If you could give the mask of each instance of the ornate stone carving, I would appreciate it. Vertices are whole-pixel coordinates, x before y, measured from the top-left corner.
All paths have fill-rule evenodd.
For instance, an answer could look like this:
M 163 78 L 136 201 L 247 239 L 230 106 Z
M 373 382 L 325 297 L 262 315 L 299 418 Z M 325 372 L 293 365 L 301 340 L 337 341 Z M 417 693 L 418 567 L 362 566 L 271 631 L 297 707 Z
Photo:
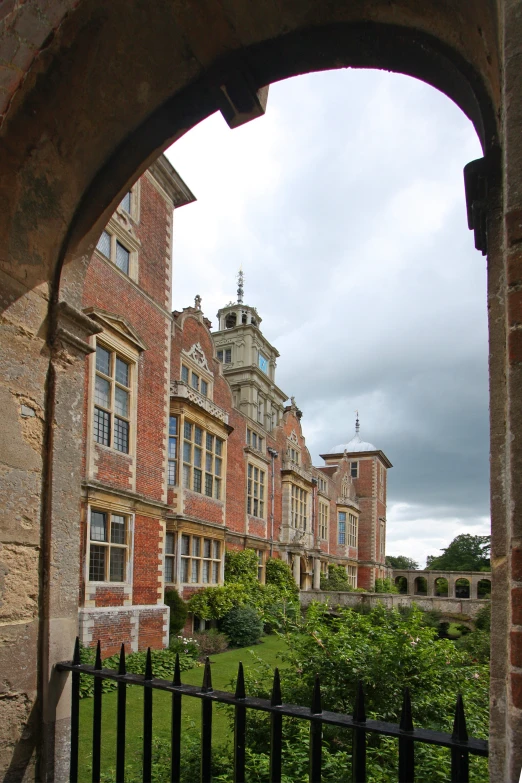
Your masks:
M 206 370 L 207 372 L 211 372 L 208 366 L 205 354 L 199 342 L 196 342 L 191 348 L 188 352 L 183 351 L 183 353 L 195 362 L 199 366 Z

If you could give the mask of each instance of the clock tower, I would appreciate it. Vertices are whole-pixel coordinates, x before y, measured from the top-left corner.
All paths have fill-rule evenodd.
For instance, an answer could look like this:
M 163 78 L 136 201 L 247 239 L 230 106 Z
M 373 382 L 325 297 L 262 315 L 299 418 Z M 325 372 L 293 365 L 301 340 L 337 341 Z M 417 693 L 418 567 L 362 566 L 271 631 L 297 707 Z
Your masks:
M 223 364 L 223 373 L 231 387 L 235 407 L 264 430 L 270 432 L 281 420 L 287 395 L 275 383 L 276 360 L 279 356 L 277 349 L 268 342 L 261 332 L 260 325 L 262 320 L 255 307 L 244 304 L 244 275 L 241 269 L 238 276 L 237 302 L 229 304 L 218 311 L 218 330 L 212 333 L 218 358 Z

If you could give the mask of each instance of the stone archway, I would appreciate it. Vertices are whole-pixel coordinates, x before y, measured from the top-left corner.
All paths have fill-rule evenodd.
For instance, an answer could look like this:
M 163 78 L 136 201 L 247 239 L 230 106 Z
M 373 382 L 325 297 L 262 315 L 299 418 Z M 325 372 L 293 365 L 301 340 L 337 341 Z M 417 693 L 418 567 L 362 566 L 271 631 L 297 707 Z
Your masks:
M 11 690 L 31 710 L 37 691 L 44 703 L 43 722 L 57 758 L 66 759 L 67 708 L 55 732 L 55 707 L 64 681 L 48 685 L 54 661 L 68 656 L 76 629 L 77 489 L 79 482 L 79 418 L 83 361 L 90 326 L 78 311 L 84 270 L 97 235 L 127 188 L 161 150 L 208 114 L 220 109 L 233 126 L 262 111 L 262 85 L 306 71 L 346 66 L 387 68 L 423 79 L 453 98 L 474 123 L 487 157 L 469 183 L 469 217 L 481 249 L 488 242 L 491 365 L 492 475 L 494 554 L 503 565 L 496 573 L 493 661 L 500 674 L 494 678 L 495 701 L 509 705 L 503 714 L 492 713 L 493 779 L 506 780 L 519 771 L 515 750 L 506 769 L 504 747 L 521 748 L 514 710 L 522 708 L 519 658 L 509 656 L 510 623 L 505 602 L 513 580 L 522 579 L 522 549 L 517 548 L 512 522 L 520 503 L 514 471 L 522 449 L 516 427 L 522 407 L 519 331 L 506 335 L 504 324 L 519 324 L 516 286 L 522 278 L 520 217 L 522 202 L 518 161 L 522 151 L 518 120 L 521 103 L 517 54 L 521 54 L 522 26 L 514 0 L 499 5 L 479 0 L 471 5 L 451 0 L 442 9 L 436 0 L 335 4 L 309 3 L 253 8 L 240 0 L 224 12 L 222 4 L 188 2 L 179 8 L 166 1 L 132 6 L 122 0 L 49 3 L 44 13 L 35 0 L 29 0 L 11 12 L 27 15 L 13 20 L 11 35 L 22 29 L 26 48 L 1 94 L 0 169 L 0 257 L 4 294 L 2 310 L 7 326 L 0 347 L 5 374 L 1 389 L 5 419 L 12 435 L 0 456 L 9 476 L 4 491 L 5 508 L 18 508 L 31 523 L 23 528 L 16 515 L 5 519 L 2 539 L 28 593 L 38 595 L 38 602 L 28 602 L 22 625 L 7 621 L 8 649 L 16 648 L 21 658 L 33 663 L 30 677 L 7 660 Z M 41 425 L 41 442 L 36 449 L 25 443 L 15 402 L 21 397 L 31 400 Z M 42 745 L 37 713 L 18 747 L 17 768 L 29 764 L 33 745 Z M 502 132 L 504 213 L 500 202 L 497 115 L 502 112 L 501 91 L 505 96 Z M 42 781 L 54 764 L 49 755 L 39 771 Z M 511 683 L 504 673 L 514 666 Z M 507 299 L 514 301 L 507 317 Z M 0 46 L 12 46 L 7 36 Z

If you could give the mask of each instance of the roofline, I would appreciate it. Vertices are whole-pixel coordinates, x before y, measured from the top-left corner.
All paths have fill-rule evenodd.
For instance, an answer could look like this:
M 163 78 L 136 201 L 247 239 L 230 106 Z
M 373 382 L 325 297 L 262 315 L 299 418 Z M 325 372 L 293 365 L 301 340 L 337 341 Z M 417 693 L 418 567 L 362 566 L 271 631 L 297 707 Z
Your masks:
M 372 450 L 374 451 L 346 452 L 322 454 L 318 455 L 324 460 L 338 458 L 341 459 L 345 456 L 359 459 L 363 456 L 377 456 L 381 458 L 387 468 L 394 467 L 382 450 Z
M 158 182 L 173 202 L 174 207 L 177 208 L 195 202 L 196 198 L 185 183 L 164 154 L 162 154 L 153 162 L 149 168 L 149 172 Z

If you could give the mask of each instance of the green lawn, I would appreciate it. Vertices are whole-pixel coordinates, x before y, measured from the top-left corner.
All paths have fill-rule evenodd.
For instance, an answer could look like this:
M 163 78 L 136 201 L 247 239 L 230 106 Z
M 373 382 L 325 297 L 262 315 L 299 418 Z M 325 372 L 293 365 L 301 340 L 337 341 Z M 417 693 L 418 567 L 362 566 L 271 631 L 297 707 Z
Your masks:
M 262 643 L 251 647 L 234 650 L 211 656 L 212 670 L 212 684 L 215 690 L 231 690 L 230 681 L 237 675 L 238 663 L 242 660 L 246 674 L 257 664 L 251 652 L 273 668 L 283 665 L 277 656 L 286 650 L 286 643 L 277 636 L 263 637 Z M 127 707 L 126 760 L 131 772 L 136 772 L 141 768 L 143 705 L 143 688 L 130 685 L 127 689 Z M 103 694 L 102 721 L 102 770 L 110 781 L 110 771 L 115 769 L 116 717 L 116 706 L 117 692 Z M 92 727 L 93 701 L 91 697 L 80 702 L 80 747 L 79 751 L 80 783 L 88 783 L 91 777 Z M 153 731 L 155 736 L 168 739 L 170 735 L 171 696 L 165 692 L 153 691 Z M 185 728 L 198 732 L 201 714 L 201 703 L 199 699 L 184 697 L 182 711 Z M 228 720 L 223 709 L 218 707 L 214 709 L 213 728 L 214 743 L 222 742 L 230 735 Z M 183 684 L 199 685 L 203 680 L 203 666 L 182 673 Z M 197 728 L 191 728 L 194 722 Z

